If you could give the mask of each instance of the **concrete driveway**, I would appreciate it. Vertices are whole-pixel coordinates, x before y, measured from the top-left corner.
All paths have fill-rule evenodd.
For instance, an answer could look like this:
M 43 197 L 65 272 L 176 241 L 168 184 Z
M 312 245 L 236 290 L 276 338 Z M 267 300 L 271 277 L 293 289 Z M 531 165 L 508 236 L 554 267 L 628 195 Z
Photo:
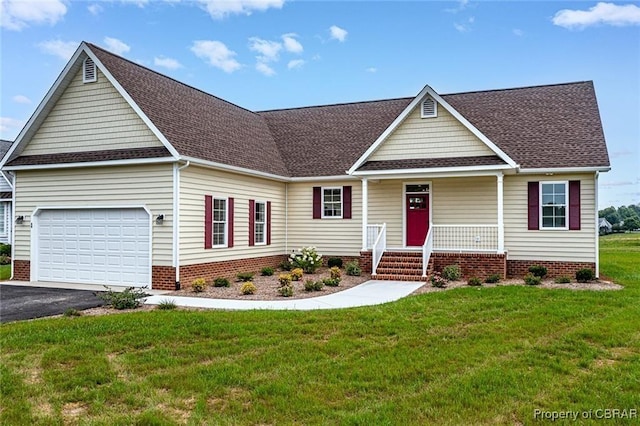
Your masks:
M 20 286 L 5 284 L 0 284 L 0 323 L 44 317 L 61 314 L 68 309 L 81 310 L 104 305 L 104 301 L 95 296 L 93 291 L 25 286 Z

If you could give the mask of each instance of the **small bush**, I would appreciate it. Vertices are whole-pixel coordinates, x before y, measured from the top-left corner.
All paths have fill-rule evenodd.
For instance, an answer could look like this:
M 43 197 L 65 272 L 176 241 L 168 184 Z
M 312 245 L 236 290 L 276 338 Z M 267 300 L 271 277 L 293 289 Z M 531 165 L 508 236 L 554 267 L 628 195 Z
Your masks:
M 327 266 L 330 268 L 335 267 L 342 268 L 343 264 L 343 260 L 341 258 L 335 257 L 330 257 L 327 262 Z
M 157 305 L 157 309 L 162 310 L 174 310 L 178 307 L 177 306 L 174 299 L 164 299 L 160 301 L 161 302 Z
M 584 268 L 577 271 L 576 272 L 576 280 L 580 283 L 586 283 L 594 280 L 595 278 L 595 274 L 593 270 L 588 268 Z
M 352 261 L 345 264 L 345 271 L 347 275 L 352 276 L 360 276 L 362 272 L 362 271 L 357 261 Z
M 321 291 L 324 285 L 322 281 L 306 280 L 304 287 L 305 291 L 309 292 L 312 291 Z
M 194 292 L 198 293 L 202 292 L 206 289 L 207 283 L 205 279 L 203 278 L 196 278 L 192 283 L 192 288 Z
M 11 255 L 11 246 L 10 244 L 6 244 L 0 243 L 0 256 L 5 256 L 10 257 Z
M 462 276 L 462 274 L 461 269 L 459 265 L 449 265 L 445 267 L 444 267 L 442 272 L 441 274 L 443 278 L 449 281 L 458 281 Z
M 81 312 L 76 309 L 72 308 L 68 308 L 63 312 L 63 316 L 66 317 L 76 317 L 81 316 Z
M 253 282 L 249 281 L 248 282 L 244 282 L 241 288 L 241 293 L 244 295 L 249 295 L 254 294 L 258 290 L 257 289 Z
M 533 274 L 534 273 L 529 273 L 524 276 L 524 280 L 525 284 L 530 285 L 537 285 L 541 284 L 542 278 Z
M 491 274 L 485 279 L 485 283 L 497 283 L 501 280 L 501 276 L 498 274 Z
M 236 275 L 236 276 L 239 282 L 240 281 L 245 282 L 252 281 L 254 276 L 254 273 L 252 272 L 241 272 Z
M 341 280 L 339 279 L 341 278 L 324 278 L 322 281 L 323 284 L 327 286 L 334 287 L 340 286 L 339 285 Z
M 280 274 L 278 280 L 281 287 L 287 286 L 291 284 L 292 280 L 292 275 L 290 274 Z
M 272 276 L 274 273 L 274 268 L 270 267 L 265 267 L 261 269 L 261 275 L 264 276 Z
M 293 291 L 293 286 L 290 284 L 288 284 L 283 286 L 278 289 L 280 295 L 284 297 L 289 297 L 293 296 L 294 290 Z
M 105 286 L 108 290 L 104 293 L 96 294 L 96 296 L 105 301 L 107 305 L 119 310 L 130 309 L 134 309 L 140 306 L 141 302 L 140 300 L 150 295 L 145 292 L 146 287 L 139 288 L 129 287 L 122 292 L 114 292 L 109 287 Z
M 341 271 L 339 267 L 335 266 L 333 267 L 331 267 L 329 271 L 330 273 L 330 277 L 335 279 L 336 278 L 340 278 L 341 276 Z
M 294 267 L 298 268 L 302 268 L 305 273 L 314 273 L 322 264 L 322 255 L 318 254 L 315 247 L 303 247 L 298 254 L 294 252 L 290 256 L 290 261 Z
M 430 280 L 432 284 L 433 287 L 441 288 L 445 288 L 447 285 L 448 280 L 441 275 L 440 273 L 436 272 L 434 272 L 431 276 Z
M 291 271 L 291 276 L 293 281 L 299 281 L 302 277 L 304 272 L 302 268 L 296 268 Z
M 288 259 L 286 260 L 281 262 L 278 266 L 281 270 L 286 271 L 290 271 L 292 268 L 293 267 L 290 261 Z
M 11 263 L 11 258 L 8 256 L 4 255 L 0 255 L 0 265 L 7 265 Z
M 544 278 L 547 274 L 547 268 L 543 266 L 537 265 L 532 265 L 528 268 L 529 272 L 535 276 L 540 278 Z
M 482 280 L 479 278 L 474 276 L 474 277 L 469 278 L 467 284 L 470 286 L 481 286 L 482 284 Z
M 215 279 L 213 283 L 214 285 L 214 287 L 230 287 L 230 283 L 228 279 L 223 277 L 219 277 Z
M 554 282 L 558 284 L 564 284 L 569 283 L 571 282 L 571 278 L 568 276 L 559 276 L 555 278 Z

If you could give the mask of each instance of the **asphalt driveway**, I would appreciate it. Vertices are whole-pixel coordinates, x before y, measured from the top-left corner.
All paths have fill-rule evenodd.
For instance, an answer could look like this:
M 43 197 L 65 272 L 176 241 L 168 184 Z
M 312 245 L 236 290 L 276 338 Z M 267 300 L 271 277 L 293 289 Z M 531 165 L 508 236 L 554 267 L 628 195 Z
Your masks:
M 61 314 L 68 309 L 81 310 L 101 306 L 106 303 L 94 295 L 94 291 L 36 287 L 18 286 L 1 284 L 0 289 L 0 323 L 44 317 Z

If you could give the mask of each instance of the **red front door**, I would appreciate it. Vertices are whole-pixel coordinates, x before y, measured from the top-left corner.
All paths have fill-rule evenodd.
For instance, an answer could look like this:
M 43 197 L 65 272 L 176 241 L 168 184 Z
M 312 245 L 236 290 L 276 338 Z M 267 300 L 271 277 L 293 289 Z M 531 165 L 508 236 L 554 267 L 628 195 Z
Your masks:
M 406 194 L 406 246 L 421 246 L 424 244 L 429 225 L 429 194 Z

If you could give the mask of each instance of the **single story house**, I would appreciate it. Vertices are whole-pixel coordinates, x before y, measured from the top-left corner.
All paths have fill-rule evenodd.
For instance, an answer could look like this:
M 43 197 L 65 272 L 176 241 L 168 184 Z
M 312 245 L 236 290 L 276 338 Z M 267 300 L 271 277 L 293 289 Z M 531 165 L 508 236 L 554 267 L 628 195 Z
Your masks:
M 10 244 L 12 240 L 12 210 L 13 190 L 12 173 L 3 171 L 0 174 L 0 243 L 6 244 Z M 0 140 L 0 158 L 2 158 L 6 155 L 12 144 L 12 141 L 4 140 Z
M 379 279 L 424 279 L 431 271 L 456 262 L 467 275 L 523 276 L 531 264 L 545 265 L 551 275 L 571 274 L 578 268 L 598 269 L 597 174 L 611 170 L 592 81 L 443 95 L 426 85 L 415 97 L 256 112 L 242 108 L 87 43 L 81 44 L 20 134 L 2 163 L 2 169 L 15 174 L 13 278 L 18 280 L 102 283 L 173 289 L 198 277 L 210 278 L 279 263 L 290 251 L 314 245 L 322 255 L 356 259 Z

